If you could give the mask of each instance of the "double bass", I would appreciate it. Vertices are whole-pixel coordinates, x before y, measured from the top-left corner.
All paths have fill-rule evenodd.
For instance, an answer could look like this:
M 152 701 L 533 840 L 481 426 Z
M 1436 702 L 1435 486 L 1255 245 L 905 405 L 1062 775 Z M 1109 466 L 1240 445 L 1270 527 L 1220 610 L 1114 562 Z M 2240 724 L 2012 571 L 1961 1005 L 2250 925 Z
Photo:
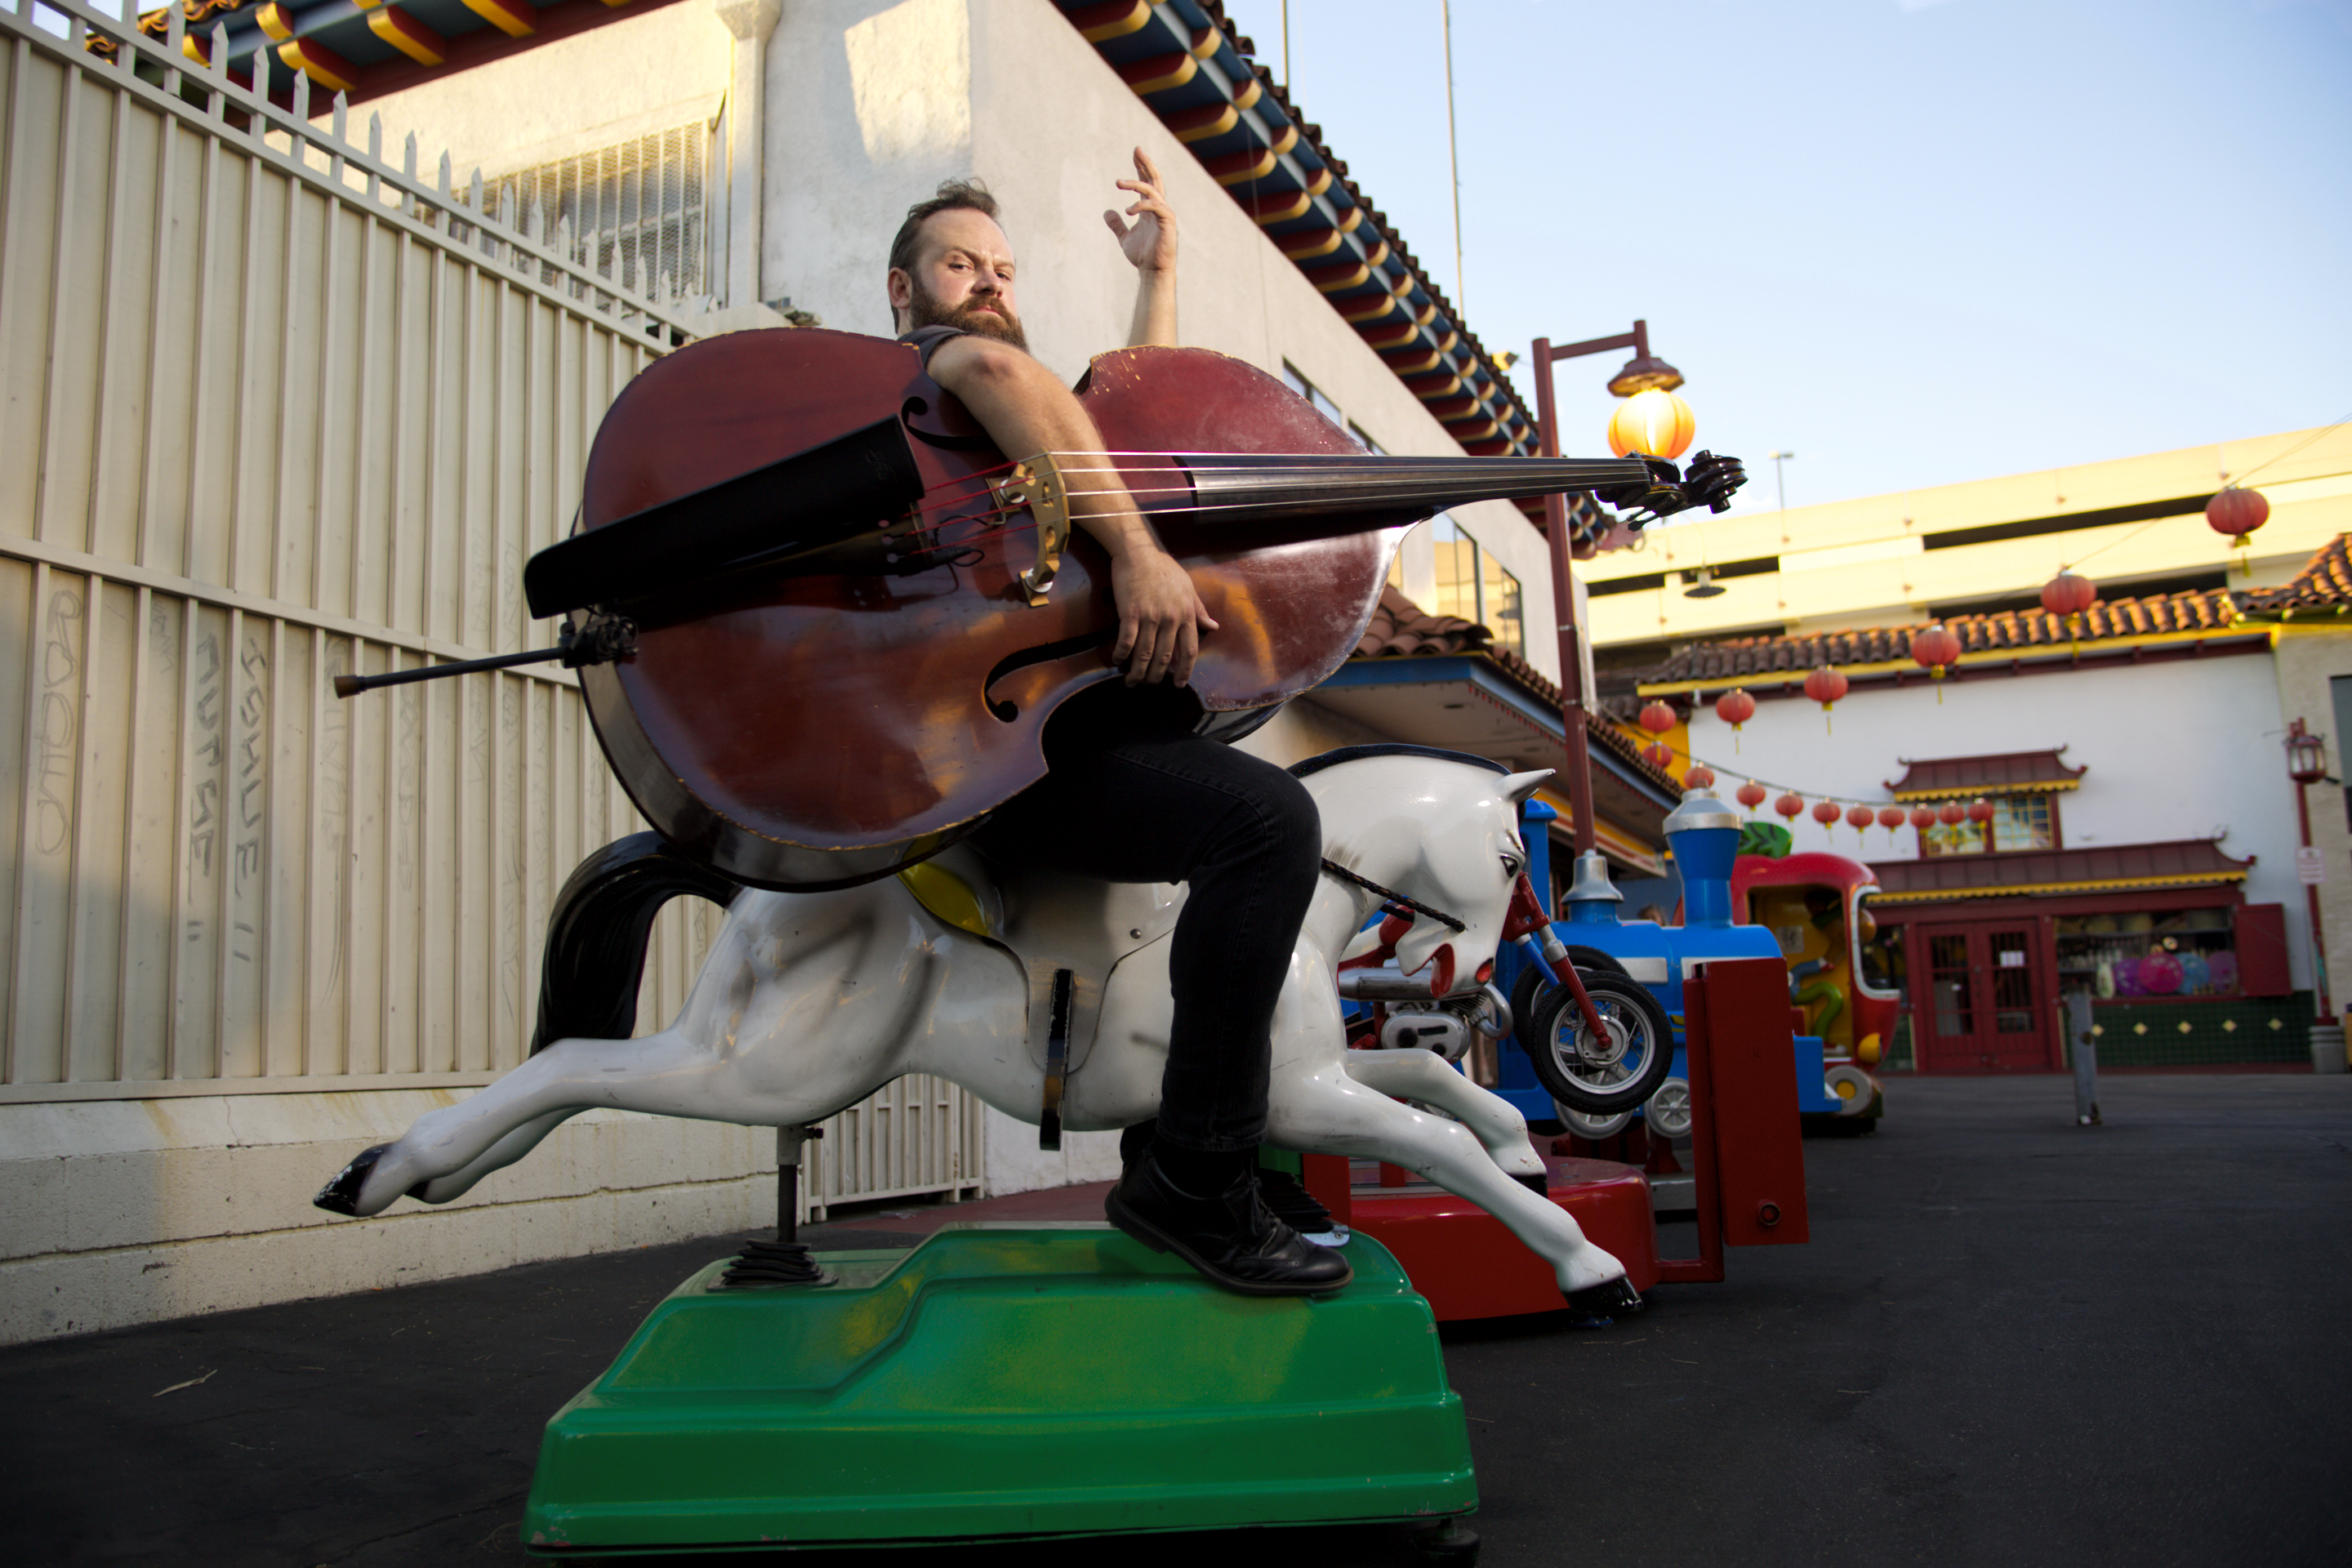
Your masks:
M 528 563 L 523 584 L 533 615 L 565 617 L 563 658 L 579 668 L 587 707 L 609 763 L 641 814 L 677 848 L 744 884 L 797 891 L 846 886 L 892 873 L 938 852 L 1044 773 L 1043 727 L 1063 701 L 1123 674 L 1108 661 L 1117 625 L 1107 555 L 1070 521 L 1068 469 L 1052 454 L 1003 454 L 904 342 L 817 329 L 775 329 L 708 338 L 652 363 L 614 401 L 592 444 L 577 529 Z M 1687 479 L 1663 459 L 1425 458 L 1369 456 L 1277 379 L 1209 350 L 1142 347 L 1097 355 L 1076 389 L 1118 473 L 1170 553 L 1188 570 L 1219 629 L 1204 636 L 1191 682 L 1212 733 L 1235 734 L 1336 670 L 1367 629 L 1402 532 L 1448 505 L 1581 489 L 1654 516 L 1698 503 L 1722 510 L 1742 477 L 1736 460 L 1699 455 Z

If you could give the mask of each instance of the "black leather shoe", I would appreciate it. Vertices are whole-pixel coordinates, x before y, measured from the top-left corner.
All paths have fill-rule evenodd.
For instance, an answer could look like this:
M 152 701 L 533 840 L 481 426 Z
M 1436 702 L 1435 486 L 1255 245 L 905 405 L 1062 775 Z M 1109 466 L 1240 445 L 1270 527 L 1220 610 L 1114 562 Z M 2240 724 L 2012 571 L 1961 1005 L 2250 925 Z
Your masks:
M 1319 1294 L 1339 1289 L 1352 1279 L 1352 1268 L 1338 1250 L 1311 1245 L 1272 1215 L 1259 1196 L 1254 1171 L 1240 1173 L 1223 1192 L 1204 1198 L 1183 1192 L 1168 1180 L 1154 1155 L 1136 1161 L 1106 1198 L 1106 1215 L 1114 1226 L 1155 1250 L 1175 1253 L 1219 1287 L 1237 1293 L 1264 1296 Z
M 1261 1167 L 1256 1173 L 1261 1199 L 1274 1217 L 1306 1237 L 1339 1234 L 1333 1213 L 1311 1195 L 1298 1180 L 1286 1171 Z

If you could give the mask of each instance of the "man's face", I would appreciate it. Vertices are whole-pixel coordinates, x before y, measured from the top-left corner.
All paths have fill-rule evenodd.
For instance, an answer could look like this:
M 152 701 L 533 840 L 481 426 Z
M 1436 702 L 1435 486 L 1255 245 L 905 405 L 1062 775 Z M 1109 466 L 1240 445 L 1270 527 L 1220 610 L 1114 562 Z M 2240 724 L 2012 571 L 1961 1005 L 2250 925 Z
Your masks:
M 993 220 L 971 208 L 953 208 L 932 216 L 919 231 L 916 262 L 912 273 L 894 268 L 889 277 L 890 299 L 910 329 L 931 324 L 947 324 L 1026 348 L 1014 299 L 1014 267 L 1009 238 Z

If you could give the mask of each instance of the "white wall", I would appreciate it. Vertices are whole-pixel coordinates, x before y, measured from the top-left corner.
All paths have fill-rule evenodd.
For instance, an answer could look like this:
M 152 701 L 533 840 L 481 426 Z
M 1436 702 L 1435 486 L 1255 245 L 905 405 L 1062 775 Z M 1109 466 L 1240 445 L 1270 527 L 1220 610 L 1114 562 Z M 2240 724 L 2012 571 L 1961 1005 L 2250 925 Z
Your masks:
M 491 1176 L 474 1194 L 436 1208 L 406 1204 L 364 1223 L 331 1216 L 311 1206 L 309 1197 L 364 1146 L 395 1136 L 423 1112 L 466 1098 L 470 1089 L 413 1089 L 363 1093 L 237 1095 L 11 1105 L 0 1125 L 0 1344 L 307 1297 L 340 1294 L 773 1225 L 773 1134 L 766 1131 L 607 1110 L 587 1111 L 567 1122 L 528 1159 Z
M 2284 731 L 2288 721 L 2301 718 L 2311 731 L 2327 737 L 2327 769 L 2337 779 L 2349 779 L 2347 758 L 2352 737 L 2340 731 L 2333 708 L 2331 679 L 2352 676 L 2352 635 L 2344 631 L 2296 628 L 2290 623 L 2277 644 L 2278 692 L 2277 735 L 2269 738 L 2267 747 L 2248 759 L 2249 784 L 2284 776 Z M 2352 1000 L 2346 988 L 2352 984 L 2352 828 L 2347 827 L 2343 789 L 2324 783 L 2308 787 L 2313 845 L 2323 852 L 2326 879 L 2319 888 L 2332 1001 L 2339 1016 Z M 2282 809 L 2291 831 L 2296 830 L 2293 785 L 2282 783 Z M 2306 904 L 2298 889 L 2291 902 L 2298 911 Z
M 2242 887 L 2247 902 L 2284 905 L 2295 985 L 2309 984 L 2307 921 L 2294 864 L 2297 837 L 2294 802 L 2279 747 L 2279 698 L 2270 657 L 2237 654 L 2054 674 L 2003 677 L 1976 673 L 1945 682 L 1942 704 L 1926 683 L 1856 689 L 1825 716 L 1810 700 L 1764 698 L 1738 739 L 1715 717 L 1709 693 L 1693 715 L 1690 750 L 1717 769 L 1724 798 L 1746 777 L 1846 801 L 1891 803 L 1886 783 L 1902 778 L 1905 762 L 2065 747 L 2063 761 L 2088 768 L 2079 789 L 2057 796 L 2063 844 L 2068 849 L 2221 837 L 2221 848 L 2234 858 L 2259 858 Z M 1830 849 L 1874 862 L 1917 858 L 1916 833 L 1823 827 L 1804 816 L 1792 826 L 1796 849 Z

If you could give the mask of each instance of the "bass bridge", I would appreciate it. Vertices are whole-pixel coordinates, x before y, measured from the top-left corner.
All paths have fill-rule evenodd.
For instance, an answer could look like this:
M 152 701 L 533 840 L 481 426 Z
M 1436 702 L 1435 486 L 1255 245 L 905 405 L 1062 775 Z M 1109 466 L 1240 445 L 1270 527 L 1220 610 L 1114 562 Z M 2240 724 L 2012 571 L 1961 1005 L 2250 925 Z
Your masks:
M 1032 608 L 1045 605 L 1068 542 L 1070 524 L 1067 482 L 1052 455 L 1041 453 L 1014 465 L 1005 478 L 994 487 L 994 500 L 1000 514 L 1026 509 L 1035 523 L 1037 550 L 1034 564 L 1017 579 L 1018 589 Z

